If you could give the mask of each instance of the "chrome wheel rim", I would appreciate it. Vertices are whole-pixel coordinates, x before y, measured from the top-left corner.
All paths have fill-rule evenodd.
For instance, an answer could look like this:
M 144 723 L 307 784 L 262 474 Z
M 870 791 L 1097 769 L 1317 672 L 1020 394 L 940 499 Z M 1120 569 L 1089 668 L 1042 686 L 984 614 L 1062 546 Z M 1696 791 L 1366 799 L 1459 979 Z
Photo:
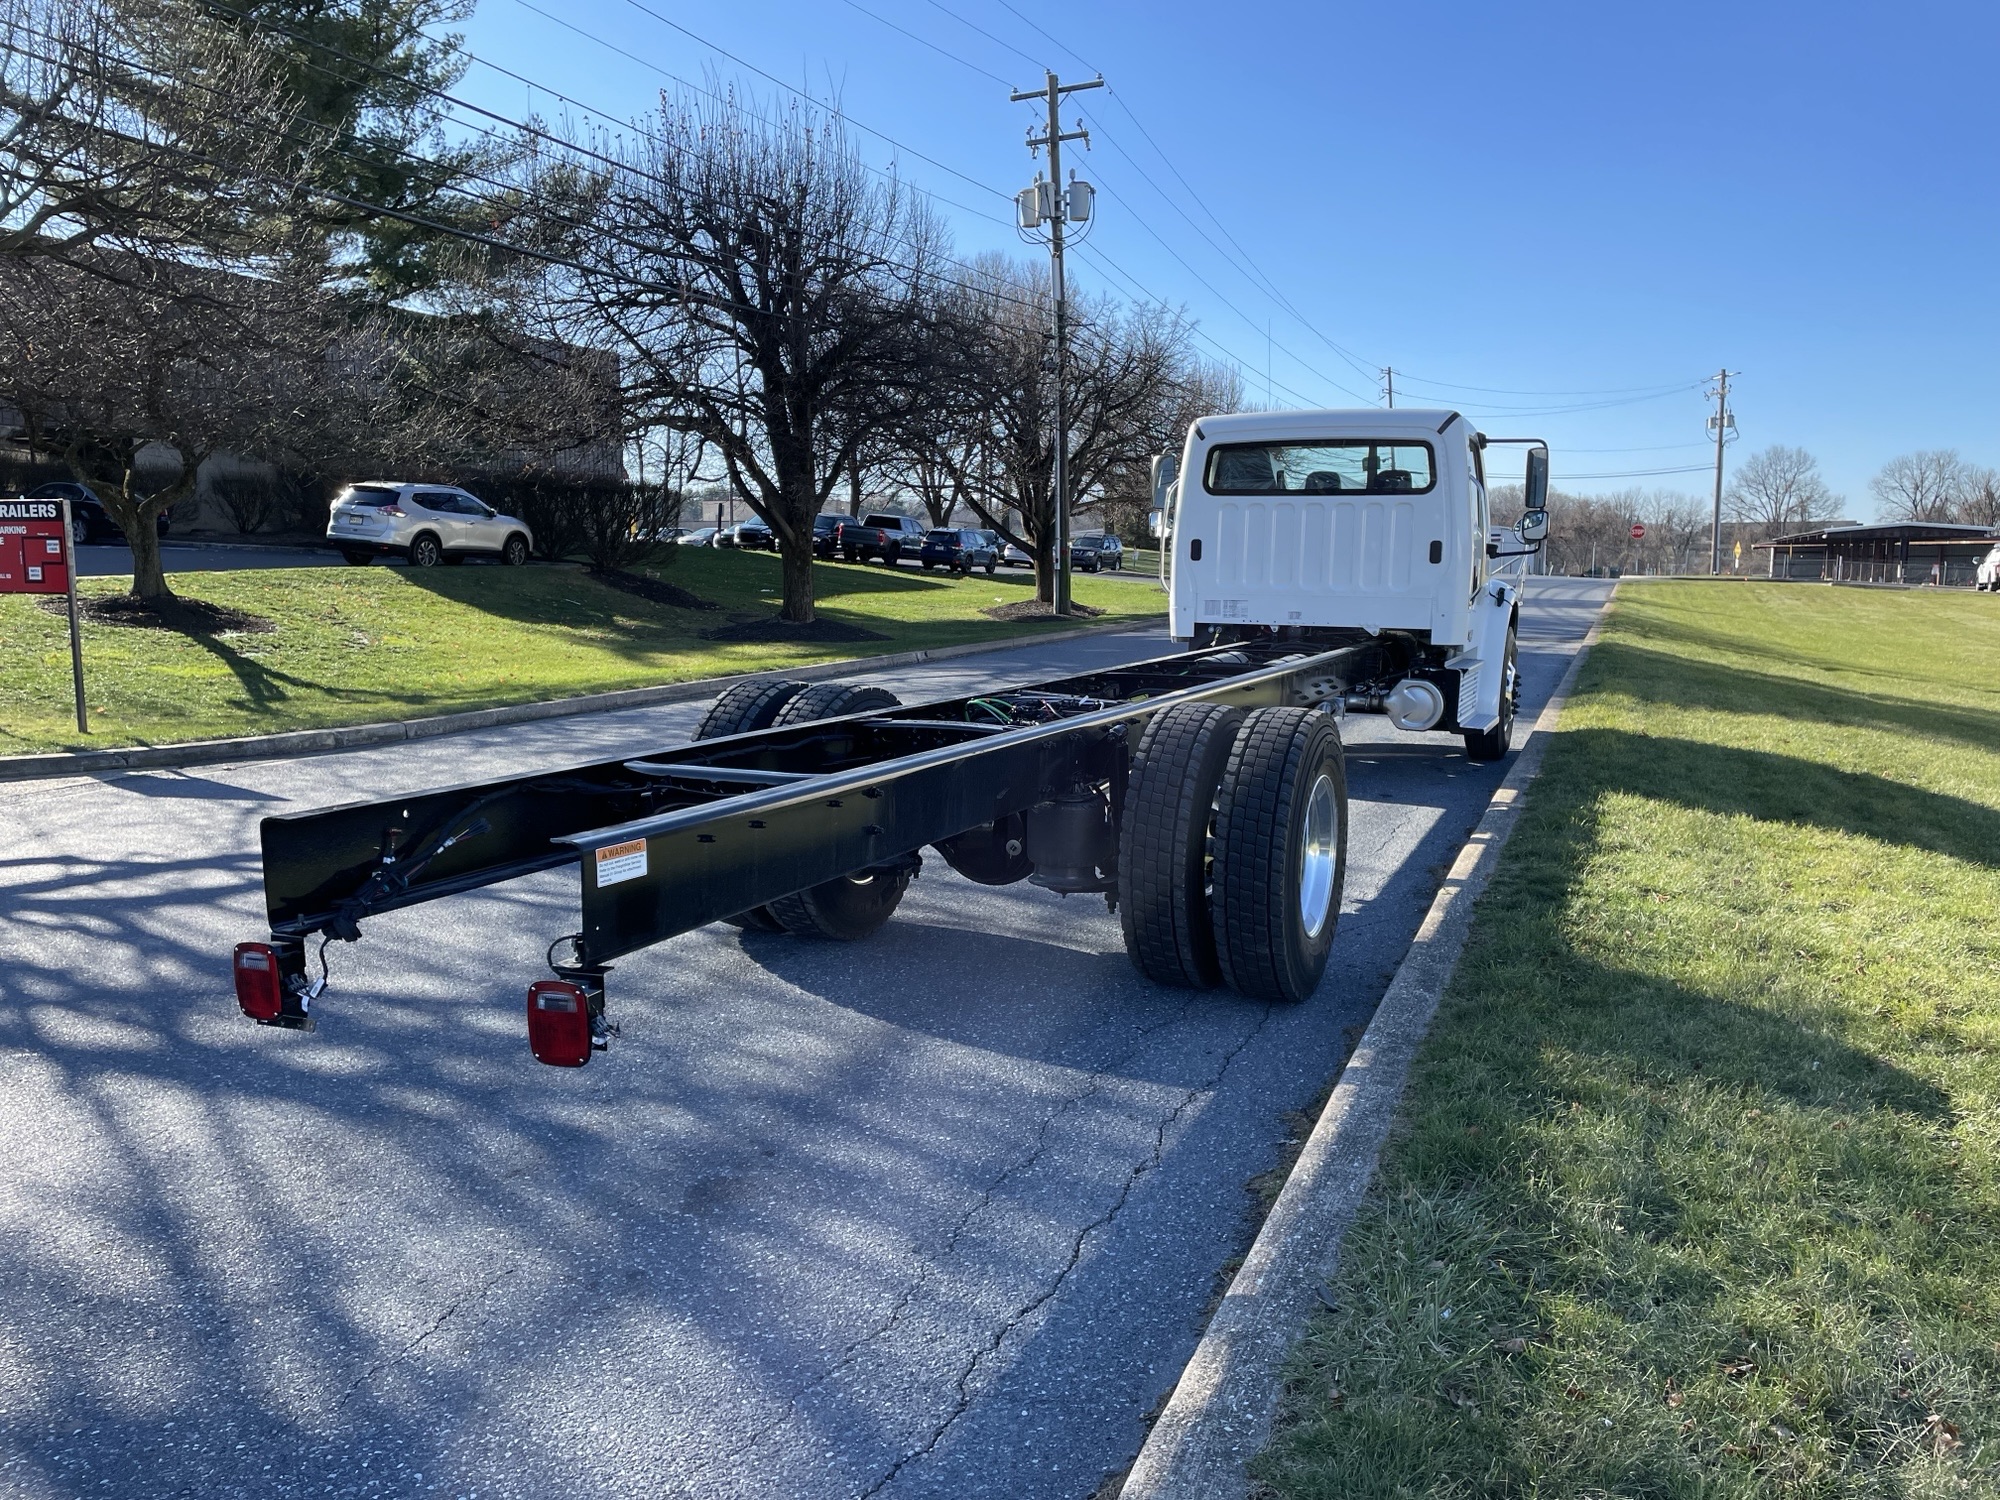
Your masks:
M 1316 779 L 1309 795 L 1302 833 L 1302 854 L 1299 887 L 1299 910 L 1307 939 L 1316 939 L 1328 923 L 1337 865 L 1338 811 L 1332 778 L 1324 773 Z

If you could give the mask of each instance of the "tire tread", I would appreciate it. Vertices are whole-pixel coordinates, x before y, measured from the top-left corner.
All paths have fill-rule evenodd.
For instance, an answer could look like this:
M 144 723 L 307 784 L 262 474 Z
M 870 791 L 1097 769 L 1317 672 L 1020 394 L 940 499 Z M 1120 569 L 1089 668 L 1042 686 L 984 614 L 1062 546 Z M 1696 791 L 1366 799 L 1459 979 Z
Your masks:
M 1206 898 L 1197 884 L 1202 873 L 1193 840 L 1207 838 L 1209 813 L 1226 764 L 1227 751 L 1245 717 L 1240 709 L 1205 703 L 1177 705 L 1152 717 L 1133 756 L 1120 826 L 1120 918 L 1128 954 L 1139 971 L 1159 984 L 1194 989 L 1215 987 L 1222 979 Z

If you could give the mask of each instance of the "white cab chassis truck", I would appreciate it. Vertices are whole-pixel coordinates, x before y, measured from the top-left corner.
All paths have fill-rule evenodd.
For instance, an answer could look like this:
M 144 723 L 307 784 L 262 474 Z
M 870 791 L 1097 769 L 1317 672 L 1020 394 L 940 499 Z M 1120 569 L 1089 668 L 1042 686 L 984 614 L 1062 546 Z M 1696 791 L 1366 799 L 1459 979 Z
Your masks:
M 264 818 L 261 831 L 270 940 L 237 945 L 233 967 L 239 1008 L 263 1025 L 310 1030 L 327 981 L 326 948 L 380 914 L 559 866 L 578 870 L 581 908 L 526 996 L 529 1050 L 542 1063 L 578 1067 L 609 1045 L 604 982 L 613 959 L 713 921 L 803 941 L 858 941 L 888 921 L 929 853 L 979 885 L 1031 882 L 1064 895 L 1098 894 L 1116 914 L 1133 964 L 1155 982 L 1296 1003 L 1314 994 L 1327 968 L 1340 910 L 1348 845 L 1341 712 L 1381 711 L 1404 729 L 1458 731 L 1475 759 L 1504 755 L 1513 725 L 1516 584 L 1494 564 L 1534 551 L 1546 530 L 1547 446 L 1530 439 L 1520 547 L 1490 539 L 1483 456 L 1490 444 L 1453 412 L 1364 410 L 1221 415 L 1194 423 L 1178 462 L 1156 463 L 1178 650 L 1152 660 L 907 705 L 879 685 L 753 677 L 720 694 L 692 738 L 598 762 Z
M 1401 636 L 1413 649 L 1407 671 L 1339 695 L 1337 709 L 1385 713 L 1400 730 L 1459 732 L 1472 760 L 1499 760 L 1509 748 L 1518 701 L 1516 642 L 1520 560 L 1538 551 L 1546 532 L 1548 449 L 1540 439 L 1490 439 L 1452 411 L 1355 409 L 1265 412 L 1207 417 L 1192 424 L 1181 452 L 1155 461 L 1156 515 L 1167 563 L 1172 635 L 1190 647 L 1284 641 L 1315 649 L 1356 637 Z M 1491 531 L 1485 454 L 1497 444 L 1526 445 L 1525 514 L 1508 543 Z

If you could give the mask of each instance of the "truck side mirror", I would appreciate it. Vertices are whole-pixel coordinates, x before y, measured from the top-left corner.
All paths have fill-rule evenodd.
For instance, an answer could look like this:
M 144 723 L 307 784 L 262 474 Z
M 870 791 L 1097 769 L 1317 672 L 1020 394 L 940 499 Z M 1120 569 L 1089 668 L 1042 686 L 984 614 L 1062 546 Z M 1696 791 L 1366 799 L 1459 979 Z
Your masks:
M 1527 454 L 1524 494 L 1525 509 L 1531 513 L 1546 510 L 1549 481 L 1549 454 L 1547 449 L 1542 447 L 1531 447 Z
M 1528 545 L 1538 545 L 1546 540 L 1548 532 L 1548 515 L 1545 507 L 1526 511 L 1517 523 L 1515 530 L 1522 543 Z
M 1168 490 L 1178 477 L 1178 456 L 1171 453 L 1155 455 L 1151 462 L 1151 482 L 1154 509 L 1163 511 L 1168 505 Z
M 1165 535 L 1166 517 L 1166 511 L 1162 508 L 1156 508 L 1149 511 L 1148 522 L 1148 535 L 1156 539 Z

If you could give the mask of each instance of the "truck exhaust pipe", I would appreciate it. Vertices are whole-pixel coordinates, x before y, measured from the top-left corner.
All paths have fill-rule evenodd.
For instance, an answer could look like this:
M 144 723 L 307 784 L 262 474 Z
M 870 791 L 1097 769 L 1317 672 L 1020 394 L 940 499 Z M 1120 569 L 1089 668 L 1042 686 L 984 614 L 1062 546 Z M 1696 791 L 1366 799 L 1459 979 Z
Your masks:
M 1421 678 L 1406 678 L 1386 693 L 1349 694 L 1343 699 L 1344 707 L 1351 712 L 1384 713 L 1396 728 L 1409 732 L 1423 732 L 1435 728 L 1443 719 L 1446 707 L 1443 692 L 1434 684 Z

